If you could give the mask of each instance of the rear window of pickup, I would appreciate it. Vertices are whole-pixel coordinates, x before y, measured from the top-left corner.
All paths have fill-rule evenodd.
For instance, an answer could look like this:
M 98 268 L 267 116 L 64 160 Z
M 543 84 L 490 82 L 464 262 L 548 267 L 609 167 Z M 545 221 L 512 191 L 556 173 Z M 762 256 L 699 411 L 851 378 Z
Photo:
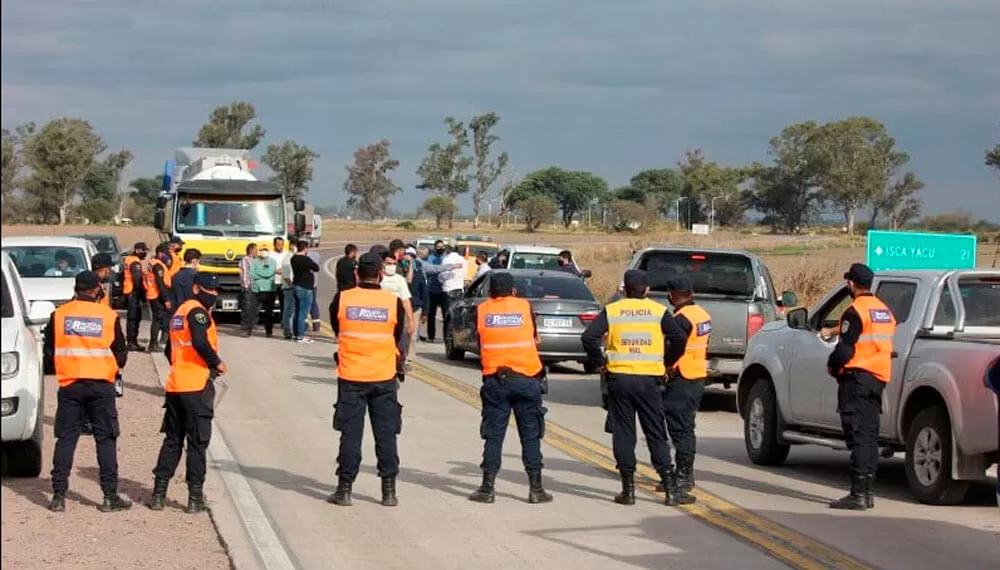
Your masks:
M 959 289 L 966 312 L 966 325 L 980 327 L 1000 327 L 1000 279 L 993 277 L 970 277 L 959 280 Z M 934 322 L 934 326 L 954 326 L 956 315 L 955 308 L 947 288 L 943 288 L 941 299 L 936 312 Z
M 666 292 L 668 280 L 679 274 L 687 274 L 691 279 L 695 294 L 735 296 L 749 298 L 754 295 L 755 281 L 751 260 L 744 255 L 723 253 L 673 252 L 659 252 L 653 251 L 643 255 L 638 268 L 647 272 L 651 291 Z

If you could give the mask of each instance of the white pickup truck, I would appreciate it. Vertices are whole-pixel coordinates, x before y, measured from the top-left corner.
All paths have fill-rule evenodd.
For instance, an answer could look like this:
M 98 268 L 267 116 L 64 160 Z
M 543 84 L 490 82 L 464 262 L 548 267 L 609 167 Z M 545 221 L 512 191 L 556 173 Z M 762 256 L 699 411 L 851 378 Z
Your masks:
M 894 343 L 892 378 L 884 392 L 880 436 L 883 457 L 903 450 L 908 483 L 914 497 L 927 504 L 957 504 L 963 501 L 972 480 L 981 480 L 998 455 L 998 403 L 984 383 L 988 368 L 1000 354 L 1000 269 L 949 271 L 894 271 L 877 273 L 872 291 L 891 308 L 898 322 Z M 798 308 L 788 312 L 785 320 L 768 324 L 750 340 L 738 386 L 738 408 L 744 420 L 745 446 L 749 457 L 755 464 L 780 465 L 786 460 L 792 444 L 812 444 L 846 450 L 837 408 L 837 382 L 827 373 L 826 361 L 834 346 L 838 320 L 851 301 L 845 285 L 834 289 L 812 309 Z

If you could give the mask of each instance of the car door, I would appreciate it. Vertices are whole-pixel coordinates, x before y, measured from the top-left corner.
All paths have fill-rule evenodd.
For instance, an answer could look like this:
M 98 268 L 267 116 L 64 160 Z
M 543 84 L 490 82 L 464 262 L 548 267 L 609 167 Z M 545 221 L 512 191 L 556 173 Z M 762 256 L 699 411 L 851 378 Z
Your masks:
M 824 335 L 836 330 L 841 316 L 852 301 L 845 285 L 827 297 L 810 318 L 810 330 L 797 330 L 790 341 L 789 386 L 792 415 L 795 420 L 804 424 L 825 425 L 823 409 L 823 391 L 830 386 L 836 387 L 836 382 L 829 374 L 826 367 L 828 358 L 836 342 L 835 338 L 828 340 Z
M 455 345 L 468 350 L 476 350 L 475 331 L 476 327 L 475 318 L 475 308 L 481 300 L 482 293 L 487 285 L 489 274 L 487 273 L 476 280 L 467 287 L 462 299 L 458 301 L 456 309 L 452 313 L 453 318 L 457 321 L 453 329 L 453 338 Z

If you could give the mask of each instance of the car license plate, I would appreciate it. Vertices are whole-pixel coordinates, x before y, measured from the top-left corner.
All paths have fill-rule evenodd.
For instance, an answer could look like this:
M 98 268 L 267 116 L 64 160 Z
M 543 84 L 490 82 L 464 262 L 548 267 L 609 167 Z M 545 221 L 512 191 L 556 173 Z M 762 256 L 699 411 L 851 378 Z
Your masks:
M 548 328 L 571 328 L 573 325 L 573 319 L 569 318 L 559 318 L 547 317 L 543 319 L 543 327 Z
M 236 310 L 238 307 L 238 300 L 232 299 L 223 299 L 222 302 L 222 310 Z

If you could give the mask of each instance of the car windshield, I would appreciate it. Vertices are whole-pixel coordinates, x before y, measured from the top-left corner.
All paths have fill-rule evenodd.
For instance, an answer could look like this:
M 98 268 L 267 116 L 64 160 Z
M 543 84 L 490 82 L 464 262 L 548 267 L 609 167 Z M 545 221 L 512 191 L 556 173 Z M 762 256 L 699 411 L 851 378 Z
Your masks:
M 183 197 L 177 209 L 176 226 L 178 234 L 187 232 L 223 236 L 281 235 L 286 233 L 284 203 L 282 198 L 252 198 L 238 197 L 227 199 L 191 195 Z
M 595 301 L 595 297 L 582 280 L 575 278 L 541 276 L 537 277 L 529 277 L 515 276 L 514 283 L 517 297 L 528 299 L 551 299 L 578 300 Z
M 667 292 L 667 281 L 678 274 L 687 274 L 692 281 L 694 293 L 698 294 L 752 297 L 755 287 L 752 265 L 750 260 L 746 255 L 718 253 L 654 252 L 647 253 L 642 259 L 638 268 L 647 271 L 651 292 Z
M 959 287 L 966 313 L 966 326 L 995 327 L 1000 326 L 1000 279 L 993 277 L 982 277 L 980 278 L 967 278 L 959 280 Z M 949 291 L 945 287 L 935 317 L 934 325 L 939 326 L 954 326 L 956 315 Z
M 8 286 L 6 274 L 0 280 L 2 284 L 2 318 L 14 318 L 14 311 L 13 300 L 10 295 L 10 290 Z
M 120 250 L 114 238 L 110 236 L 77 236 L 87 240 L 94 244 L 95 247 L 99 253 L 115 254 L 119 254 Z
M 53 246 L 12 246 L 2 248 L 10 256 L 22 278 L 70 278 L 87 269 L 85 253 L 82 248 Z
M 542 253 L 532 253 L 514 252 L 511 257 L 511 268 L 516 269 L 559 269 L 558 258 L 558 254 Z

